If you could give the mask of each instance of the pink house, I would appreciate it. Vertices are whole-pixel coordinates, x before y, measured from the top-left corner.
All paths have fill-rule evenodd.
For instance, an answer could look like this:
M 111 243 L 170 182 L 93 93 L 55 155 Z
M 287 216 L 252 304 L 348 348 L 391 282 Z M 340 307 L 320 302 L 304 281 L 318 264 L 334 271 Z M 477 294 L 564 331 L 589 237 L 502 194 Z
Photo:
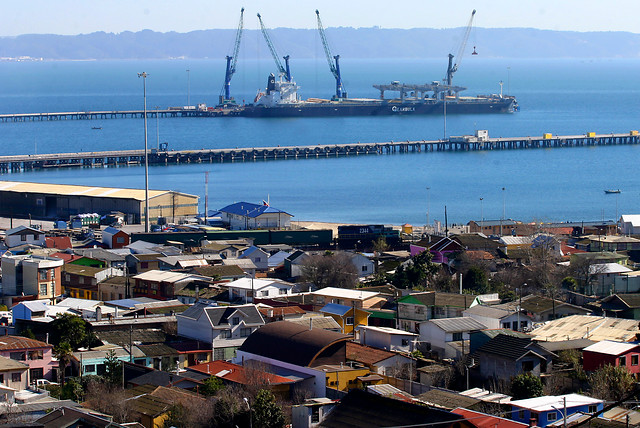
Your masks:
M 0 336 L 0 356 L 6 357 L 23 363 L 29 366 L 29 376 L 30 382 L 35 382 L 36 379 L 46 379 L 55 381 L 54 370 L 57 372 L 58 363 L 53 360 L 53 346 L 37 340 L 19 336 L 4 335 L 6 336 Z
M 594 371 L 605 365 L 609 365 L 626 367 L 629 372 L 635 375 L 640 374 L 640 345 L 636 343 L 616 342 L 607 340 L 603 340 L 587 347 L 583 349 L 583 369 L 588 372 Z

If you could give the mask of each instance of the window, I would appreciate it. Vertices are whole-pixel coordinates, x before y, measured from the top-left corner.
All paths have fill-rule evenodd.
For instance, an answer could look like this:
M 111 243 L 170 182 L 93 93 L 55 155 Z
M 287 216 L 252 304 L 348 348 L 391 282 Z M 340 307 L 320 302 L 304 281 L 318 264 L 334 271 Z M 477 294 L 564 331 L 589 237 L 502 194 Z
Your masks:
M 547 415 L 547 420 L 548 422 L 552 422 L 557 420 L 557 414 L 554 410 L 553 412 L 548 412 Z
M 42 295 L 46 295 L 47 293 L 47 284 L 45 283 L 41 284 L 40 285 L 40 294 Z
M 10 359 L 18 361 L 22 361 L 26 360 L 26 357 L 25 352 L 11 352 L 10 355 Z
M 90 365 L 85 365 L 84 368 L 84 373 L 95 373 L 96 369 L 95 363 Z
M 80 284 L 84 284 L 84 278 L 83 276 L 79 276 L 78 279 L 78 283 Z
M 25 241 L 27 240 L 27 236 L 28 235 L 24 234 L 22 235 L 21 236 L 21 241 Z
M 220 337 L 224 339 L 227 339 L 232 337 L 232 333 L 230 329 L 229 331 L 228 329 L 226 330 L 222 330 L 220 333 Z
M 311 421 L 313 423 L 319 423 L 320 421 L 320 406 L 314 406 L 313 408 L 312 406 Z
M 619 366 L 626 366 L 626 357 L 624 356 L 620 357 L 619 358 Z
M 33 350 L 35 351 L 30 351 L 28 352 L 29 360 L 38 360 L 43 359 L 43 351 L 41 350 Z
M 348 325 L 353 325 L 354 323 L 354 318 L 352 317 L 347 317 L 345 322 L 347 326 Z
M 44 372 L 43 368 L 34 368 L 29 370 L 29 378 L 32 380 L 30 381 L 36 383 L 34 382 L 38 379 L 42 379 L 44 376 Z
M 141 261 L 140 266 L 142 269 L 147 269 L 148 267 L 148 262 L 142 262 Z
M 362 266 L 361 270 L 362 272 L 366 272 L 368 271 L 368 267 L 365 265 L 363 266 Z
M 503 323 L 502 324 L 502 328 L 505 329 L 511 329 L 511 323 L 509 322 L 505 322 Z
M 4 383 L 4 374 L 0 374 L 0 383 Z
M 124 244 L 124 237 L 116 237 L 116 243 L 120 244 Z
M 241 337 L 248 337 L 251 333 L 251 328 L 241 328 L 240 333 Z
M 267 290 L 263 291 L 261 291 L 260 294 L 261 297 L 267 297 L 269 295 L 269 291 Z
M 279 289 L 279 294 L 282 295 L 286 295 L 287 293 L 287 289 L 281 288 L 283 289 Z
M 261 262 L 261 257 L 256 257 L 255 260 L 255 262 L 259 262 L 257 263 Z
M 639 359 L 639 355 L 637 354 L 635 354 L 631 356 L 631 365 L 633 366 L 637 366 L 638 364 Z
M 409 346 L 409 340 L 407 339 L 402 339 L 402 346 Z
M 522 368 L 523 372 L 529 372 L 533 371 L 534 366 L 534 362 L 532 361 L 523 361 L 522 364 Z
M 232 324 L 234 325 L 238 325 L 240 322 L 240 318 L 238 317 L 233 317 L 232 320 Z
M 525 418 L 525 411 L 523 410 L 519 410 L 518 414 L 518 418 L 521 420 L 524 420 Z
M 453 332 L 452 339 L 454 341 L 462 341 L 463 339 L 463 333 L 461 332 L 455 332 L 454 334 Z
M 47 270 L 40 270 L 38 271 L 39 275 L 39 279 L 43 281 L 46 280 L 47 280 Z
M 594 413 L 598 411 L 597 405 L 589 405 L 588 408 L 588 413 Z
M 11 377 L 12 382 L 21 382 L 22 378 L 22 373 L 13 373 L 12 372 Z

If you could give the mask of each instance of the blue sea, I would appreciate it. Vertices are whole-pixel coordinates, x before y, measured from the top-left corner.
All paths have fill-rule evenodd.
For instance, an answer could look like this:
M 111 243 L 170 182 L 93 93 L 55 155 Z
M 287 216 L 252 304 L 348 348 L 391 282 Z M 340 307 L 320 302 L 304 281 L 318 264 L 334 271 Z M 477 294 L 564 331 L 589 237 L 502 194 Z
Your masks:
M 209 208 L 218 208 L 237 201 L 259 202 L 270 199 L 271 205 L 291 213 L 298 220 L 424 225 L 426 219 L 444 221 L 445 205 L 450 223 L 465 223 L 472 219 L 500 219 L 504 208 L 506 217 L 524 221 L 568 221 L 611 220 L 622 214 L 639 213 L 640 177 L 636 170 L 640 146 L 622 146 L 455 153 L 418 153 L 340 158 L 150 167 L 150 188 L 173 190 L 205 196 L 205 172 L 210 172 Z M 640 101 L 639 60 L 617 59 L 581 60 L 516 60 L 473 57 L 465 59 L 453 82 L 467 88 L 466 95 L 500 93 L 500 81 L 504 93 L 516 96 L 522 110 L 512 115 L 447 115 L 446 135 L 464 135 L 486 128 L 491 136 L 570 135 L 588 132 L 621 133 L 639 129 Z M 147 71 L 147 109 L 202 103 L 215 106 L 223 83 L 225 62 L 221 60 L 0 62 L 0 113 L 82 111 L 143 109 L 143 83 L 136 73 Z M 149 147 L 166 141 L 171 149 L 221 148 L 441 139 L 446 133 L 443 116 L 405 116 L 285 119 L 219 118 L 150 118 L 148 125 Z M 143 119 L 111 119 L 107 120 L 10 123 L 0 123 L 0 155 L 144 148 Z M 444 77 L 447 59 L 439 60 L 341 60 L 345 88 L 351 97 L 376 97 L 380 94 L 371 85 L 396 80 L 408 83 L 429 83 Z M 10 180 L 122 187 L 144 187 L 144 168 L 135 166 L 115 168 L 75 169 L 2 174 L 1 180 Z M 331 97 L 335 83 L 323 57 L 305 60 L 292 60 L 292 75 L 301 87 L 301 97 Z M 232 82 L 232 96 L 250 103 L 275 67 L 270 60 L 241 60 Z M 604 195 L 604 189 L 621 189 L 618 195 Z

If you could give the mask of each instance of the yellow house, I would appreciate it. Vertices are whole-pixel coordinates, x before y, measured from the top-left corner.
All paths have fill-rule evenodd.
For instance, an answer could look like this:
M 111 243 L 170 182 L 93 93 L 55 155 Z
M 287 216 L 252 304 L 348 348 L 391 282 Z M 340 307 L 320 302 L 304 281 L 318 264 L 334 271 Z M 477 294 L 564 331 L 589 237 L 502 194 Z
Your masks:
M 313 369 L 325 371 L 326 375 L 326 386 L 330 388 L 342 391 L 348 391 L 354 388 L 362 388 L 363 382 L 359 379 L 367 379 L 371 377 L 371 373 L 369 369 L 365 367 L 351 367 L 348 365 L 341 364 L 339 365 L 323 365 L 315 367 Z M 376 384 L 381 383 L 383 379 L 380 375 L 366 384 Z
M 355 328 L 360 325 L 367 326 L 370 313 L 362 309 L 354 307 L 332 303 L 327 304 L 318 311 L 321 313 L 332 317 L 340 326 L 343 334 L 353 334 Z

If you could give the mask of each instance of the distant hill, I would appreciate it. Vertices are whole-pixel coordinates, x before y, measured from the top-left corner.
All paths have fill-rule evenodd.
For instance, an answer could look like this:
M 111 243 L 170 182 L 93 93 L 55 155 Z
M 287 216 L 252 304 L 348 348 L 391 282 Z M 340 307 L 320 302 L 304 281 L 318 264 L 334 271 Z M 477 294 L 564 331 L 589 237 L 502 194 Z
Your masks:
M 17 57 L 26 56 L 51 60 L 121 59 L 214 58 L 221 59 L 231 51 L 235 30 L 207 30 L 184 33 L 169 32 L 163 33 L 145 30 L 138 32 L 109 33 L 101 32 L 72 36 L 50 35 L 23 35 L 15 37 L 0 37 L 0 57 Z M 575 32 L 540 30 L 521 28 L 497 29 L 476 28 L 472 32 L 468 45 L 467 54 L 475 45 L 483 57 L 534 58 L 640 58 L 640 34 L 624 32 Z M 462 29 L 431 29 L 425 28 L 405 29 L 357 28 L 340 27 L 326 29 L 333 53 L 346 58 L 443 58 L 450 52 L 455 54 L 462 34 Z M 295 58 L 312 58 L 324 56 L 317 30 L 276 28 L 270 34 L 279 52 L 283 55 L 288 54 Z M 243 59 L 264 58 L 270 55 L 258 30 L 245 30 L 240 54 Z

